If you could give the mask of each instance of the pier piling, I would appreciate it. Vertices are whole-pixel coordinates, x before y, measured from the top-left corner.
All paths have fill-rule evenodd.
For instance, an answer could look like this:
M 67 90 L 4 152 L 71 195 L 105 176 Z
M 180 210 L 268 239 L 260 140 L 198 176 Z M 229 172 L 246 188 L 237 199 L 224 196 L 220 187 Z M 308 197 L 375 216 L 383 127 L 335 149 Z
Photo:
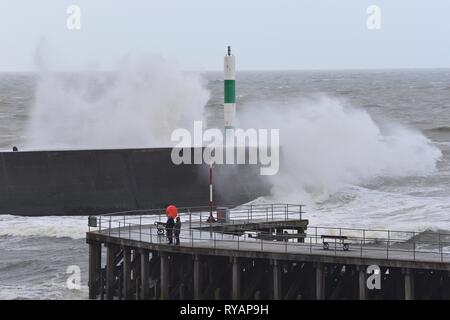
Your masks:
M 404 283 L 405 297 L 404 295 L 405 300 L 410 300 L 414 299 L 414 275 L 411 269 L 405 269 L 403 270 L 404 278 Z
M 169 298 L 169 268 L 168 257 L 167 253 L 163 252 L 160 252 L 160 276 L 161 290 L 161 294 L 160 299 L 164 300 Z
M 233 257 L 232 260 L 232 299 L 235 300 L 239 300 L 240 298 L 240 292 L 241 272 L 241 265 L 239 260 L 237 257 Z
M 89 288 L 89 299 L 95 299 L 99 293 L 97 290 L 99 286 L 99 281 L 100 281 L 99 277 L 101 269 L 101 243 L 95 242 L 90 242 L 89 245 L 89 284 L 88 282 Z
M 325 288 L 324 267 L 322 263 L 317 263 L 315 267 L 316 278 L 316 298 L 317 300 L 321 300 L 325 299 Z
M 366 270 L 365 266 L 359 266 L 357 267 L 358 279 L 358 288 L 359 300 L 366 300 L 367 298 L 367 282 L 366 278 L 367 278 Z
M 125 246 L 122 248 L 123 252 L 123 289 L 122 296 L 125 300 L 129 299 L 129 297 L 131 289 L 131 250 L 129 247 Z
M 279 263 L 278 260 L 273 260 L 272 264 L 273 268 L 273 298 L 274 300 L 278 300 L 282 299 L 282 279 L 281 268 Z

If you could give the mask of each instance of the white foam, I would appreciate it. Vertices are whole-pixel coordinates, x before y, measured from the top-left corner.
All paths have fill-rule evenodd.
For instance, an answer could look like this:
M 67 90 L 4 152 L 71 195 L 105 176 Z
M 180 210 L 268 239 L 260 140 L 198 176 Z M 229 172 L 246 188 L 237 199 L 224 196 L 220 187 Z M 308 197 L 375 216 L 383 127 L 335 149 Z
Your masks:
M 20 300 L 24 299 L 31 300 L 77 300 L 88 299 L 88 287 L 85 285 L 81 286 L 80 290 L 69 290 L 65 284 L 66 283 L 57 284 L 49 282 L 32 285 L 0 285 L 0 300 Z
M 272 178 L 274 186 L 272 193 L 278 201 L 297 202 L 301 201 L 315 202 L 324 200 L 347 185 L 358 185 L 379 177 L 392 177 L 425 176 L 435 172 L 437 162 L 442 155 L 441 151 L 420 132 L 397 124 L 387 123 L 381 125 L 375 122 L 366 110 L 354 108 L 341 100 L 327 97 L 293 100 L 286 103 L 255 103 L 243 106 L 240 121 L 244 127 L 269 128 L 280 128 L 280 143 L 282 147 L 282 160 L 279 173 Z
M 391 192 L 384 192 L 356 186 L 347 186 L 329 197 L 325 202 L 310 202 L 306 204 L 304 217 L 308 219 L 310 226 L 357 228 L 404 231 L 422 232 L 426 230 L 450 230 L 450 216 L 442 213 L 450 212 L 450 197 L 423 197 Z M 252 203 L 271 203 L 279 201 L 274 196 L 258 198 Z
M 27 237 L 31 236 L 48 237 L 69 237 L 75 239 L 79 239 L 84 238 L 88 230 L 87 223 L 87 217 L 70 217 L 66 216 L 50 217 L 24 217 L 8 215 L 0 215 L 0 236 L 5 235 Z
M 282 147 L 282 160 L 279 174 L 272 177 L 273 187 L 271 197 L 256 199 L 256 203 L 285 202 L 306 204 L 307 217 L 310 221 L 310 225 L 391 229 L 422 231 L 426 229 L 450 229 L 450 220 L 445 213 L 450 210 L 450 199 L 445 197 L 423 197 L 414 195 L 415 191 L 423 195 L 423 188 L 411 186 L 411 193 L 395 186 L 384 192 L 362 187 L 382 177 L 387 177 L 394 181 L 412 176 L 427 176 L 435 174 L 437 170 L 437 163 L 442 155 L 441 151 L 421 133 L 416 130 L 392 123 L 376 123 L 365 110 L 354 108 L 344 101 L 324 96 L 318 98 L 293 100 L 283 103 L 254 103 L 243 106 L 240 118 L 241 124 L 246 127 L 269 128 L 280 128 L 280 139 Z

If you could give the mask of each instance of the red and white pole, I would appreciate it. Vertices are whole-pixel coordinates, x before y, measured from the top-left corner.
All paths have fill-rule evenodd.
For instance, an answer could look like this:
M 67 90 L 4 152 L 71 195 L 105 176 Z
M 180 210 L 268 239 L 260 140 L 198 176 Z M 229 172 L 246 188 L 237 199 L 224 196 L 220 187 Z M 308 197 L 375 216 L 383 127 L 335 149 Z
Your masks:
M 210 164 L 209 173 L 209 182 L 210 204 L 210 215 L 209 219 L 211 223 L 213 220 L 213 184 L 212 167 L 212 163 Z

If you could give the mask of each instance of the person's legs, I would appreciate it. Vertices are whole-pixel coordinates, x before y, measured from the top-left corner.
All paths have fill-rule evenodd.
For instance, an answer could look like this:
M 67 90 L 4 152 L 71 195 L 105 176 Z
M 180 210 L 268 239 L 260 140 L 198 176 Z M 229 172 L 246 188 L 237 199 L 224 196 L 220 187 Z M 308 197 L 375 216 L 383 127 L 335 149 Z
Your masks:
M 178 232 L 176 235 L 176 245 L 179 245 L 180 244 L 180 240 Z

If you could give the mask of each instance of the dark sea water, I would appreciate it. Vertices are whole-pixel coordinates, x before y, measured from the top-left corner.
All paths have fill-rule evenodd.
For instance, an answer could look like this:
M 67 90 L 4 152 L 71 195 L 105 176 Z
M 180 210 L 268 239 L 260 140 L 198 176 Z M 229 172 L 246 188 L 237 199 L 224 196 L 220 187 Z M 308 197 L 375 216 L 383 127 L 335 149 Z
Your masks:
M 308 205 L 308 216 L 311 225 L 332 225 L 420 231 L 432 229 L 450 231 L 450 70 L 385 70 L 381 71 L 306 71 L 238 72 L 237 93 L 238 118 L 246 124 L 254 121 L 280 123 L 280 136 L 285 132 L 287 147 L 301 153 L 291 153 L 290 165 L 295 172 L 277 181 L 272 197 L 257 201 L 282 201 L 295 199 Z M 120 86 L 121 82 L 104 77 L 65 75 L 66 80 L 48 82 L 37 74 L 0 74 L 0 149 L 9 150 L 16 144 L 21 150 L 43 147 L 32 143 L 44 143 L 44 148 L 52 148 L 53 137 L 60 138 L 53 146 L 58 149 L 67 140 L 66 149 L 79 140 L 77 130 L 65 130 L 87 126 L 87 134 L 108 132 L 111 122 L 103 122 L 109 110 L 130 127 L 138 127 L 148 119 L 149 127 L 158 125 L 145 110 L 147 105 L 175 110 L 169 115 L 189 113 L 192 109 L 183 109 L 183 101 L 188 100 L 193 106 L 208 100 L 203 112 L 209 127 L 222 126 L 222 73 L 211 72 L 201 75 L 204 91 L 197 88 L 161 87 L 151 102 L 136 83 L 125 90 Z M 87 299 L 87 246 L 84 240 L 87 224 L 87 217 L 18 217 L 0 214 L 0 299 Z M 66 286 L 68 266 L 80 266 L 82 288 L 72 291 Z M 89 98 L 78 100 L 82 81 L 69 82 L 67 78 L 88 77 Z M 126 143 L 130 131 L 123 131 L 124 139 L 96 140 L 97 145 L 103 141 Z M 171 101 L 164 98 L 168 93 L 176 96 Z M 141 108 L 132 110 L 129 101 Z M 85 114 L 96 115 L 85 121 Z M 174 99 L 181 89 L 181 99 Z M 126 116 L 129 109 L 130 119 Z

